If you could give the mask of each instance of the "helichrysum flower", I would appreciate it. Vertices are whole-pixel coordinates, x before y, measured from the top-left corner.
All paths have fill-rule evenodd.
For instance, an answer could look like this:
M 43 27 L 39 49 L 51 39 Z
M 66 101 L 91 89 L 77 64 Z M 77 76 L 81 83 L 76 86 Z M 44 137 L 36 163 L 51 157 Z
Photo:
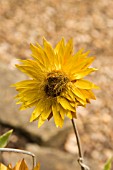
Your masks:
M 93 57 L 87 57 L 90 52 L 83 53 L 83 50 L 78 51 L 77 53 L 73 54 L 73 42 L 71 38 L 66 45 L 63 37 L 60 42 L 59 42 L 54 49 L 44 38 L 43 41 L 43 48 L 37 42 L 36 46 L 31 44 L 32 55 L 33 59 L 19 60 L 23 64 L 16 65 L 18 69 L 28 75 L 31 79 L 19 82 L 14 85 L 19 94 L 15 97 L 19 99 L 18 104 L 22 104 L 20 109 L 25 109 L 30 107 L 35 106 L 35 107 L 30 119 L 31 122 L 37 120 L 38 120 L 38 127 L 40 127 L 45 121 L 47 118 L 48 120 L 53 116 L 56 126 L 62 127 L 66 115 L 69 119 L 76 118 L 76 110 L 77 106 L 81 106 L 85 107 L 87 103 L 89 103 L 91 99 L 96 99 L 91 89 L 98 88 L 96 85 L 84 79 L 85 75 L 86 76 L 97 69 L 89 67 L 95 58 Z

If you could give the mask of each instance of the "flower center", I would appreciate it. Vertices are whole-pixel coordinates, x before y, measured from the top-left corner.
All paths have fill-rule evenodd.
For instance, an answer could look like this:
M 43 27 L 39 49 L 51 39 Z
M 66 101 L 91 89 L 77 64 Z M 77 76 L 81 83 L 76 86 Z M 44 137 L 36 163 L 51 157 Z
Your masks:
M 52 73 L 48 74 L 47 83 L 48 84 L 46 84 L 44 89 L 47 95 L 52 97 L 56 97 L 60 95 L 60 94 L 64 89 L 65 88 L 68 81 L 69 81 L 68 78 L 60 73 L 56 72 L 57 73 Z

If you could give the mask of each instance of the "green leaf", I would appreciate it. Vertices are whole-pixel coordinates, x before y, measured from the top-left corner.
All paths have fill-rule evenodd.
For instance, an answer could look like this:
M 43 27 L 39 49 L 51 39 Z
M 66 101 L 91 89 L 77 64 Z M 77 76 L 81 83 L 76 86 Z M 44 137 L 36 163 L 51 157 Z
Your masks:
M 9 138 L 13 131 L 14 130 L 10 130 L 4 134 L 0 136 L 0 148 L 2 148 L 6 146 L 8 142 Z
M 111 159 L 107 159 L 109 160 L 105 163 L 104 170 L 111 170 L 112 158 L 109 158 Z

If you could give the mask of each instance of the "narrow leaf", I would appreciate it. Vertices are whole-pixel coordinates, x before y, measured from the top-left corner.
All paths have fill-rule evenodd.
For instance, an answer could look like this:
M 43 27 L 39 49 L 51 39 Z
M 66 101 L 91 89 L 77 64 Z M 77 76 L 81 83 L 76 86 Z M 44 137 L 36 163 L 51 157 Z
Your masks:
M 0 136 L 0 148 L 2 148 L 6 146 L 8 142 L 9 138 L 13 131 L 14 130 L 10 130 L 4 134 Z
M 111 159 L 107 159 L 109 160 L 105 163 L 104 170 L 111 170 L 112 158 L 109 158 Z

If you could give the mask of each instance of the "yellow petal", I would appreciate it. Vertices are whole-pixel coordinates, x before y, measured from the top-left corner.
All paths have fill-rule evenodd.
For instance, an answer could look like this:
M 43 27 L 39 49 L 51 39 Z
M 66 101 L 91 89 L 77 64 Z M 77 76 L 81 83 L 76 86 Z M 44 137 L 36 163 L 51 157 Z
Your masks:
M 37 118 L 38 120 L 39 115 L 40 117 L 41 112 L 37 112 L 36 109 L 35 109 L 30 118 L 30 122 L 35 121 Z
M 34 66 L 20 65 L 16 65 L 17 68 L 29 76 L 35 79 L 39 80 L 43 80 L 45 78 L 46 74 L 43 73 L 40 69 L 39 67 L 39 70 L 36 66 L 37 69 L 36 70 Z M 37 75 L 37 73 L 38 73 L 38 74 Z
M 88 99 L 92 99 L 96 100 L 96 98 L 92 91 L 91 90 L 87 90 L 81 89 L 81 91 L 87 99 L 90 98 Z
M 72 119 L 73 117 L 71 112 L 69 110 L 66 114 L 68 118 Z
M 51 108 L 47 108 L 49 109 L 44 109 L 41 114 L 42 119 L 44 120 L 48 119 L 49 116 L 52 110 Z
M 33 67 L 19 65 L 16 65 L 17 68 L 31 77 L 37 79 L 37 74 L 35 72 L 32 68 Z
M 86 99 L 84 95 L 83 95 L 79 89 L 74 86 L 72 86 L 73 88 L 72 87 L 72 92 L 77 96 L 83 100 L 86 101 Z
M 72 101 L 72 99 L 69 94 L 70 93 L 64 92 L 63 93 L 62 91 L 61 96 L 69 100 L 70 101 Z
M 82 49 L 78 51 L 74 56 L 70 57 L 68 62 L 63 66 L 63 69 L 67 71 L 65 72 L 70 72 L 71 74 L 73 68 L 74 72 L 76 67 L 77 69 L 77 65 L 79 65 L 79 69 L 80 71 L 80 66 L 81 64 L 84 65 L 84 60 L 85 60 L 88 53 L 83 53 L 82 55 L 83 49 Z
M 91 65 L 95 58 L 96 57 L 88 57 L 90 58 L 86 58 L 84 62 L 84 67 L 81 69 L 86 69 L 87 68 Z
M 61 55 L 62 56 L 64 52 L 65 45 L 65 41 L 63 37 L 61 40 L 62 41 L 59 41 L 54 50 L 55 52 L 56 53 Z
M 16 83 L 11 86 L 13 87 L 14 85 L 17 89 L 18 91 L 18 89 L 27 88 L 33 89 L 33 88 L 38 86 L 39 84 L 40 83 L 36 80 L 23 80 L 25 81 L 21 81 Z
M 66 61 L 67 63 L 70 59 L 71 57 L 72 59 L 73 46 L 73 39 L 70 39 L 66 45 L 64 52 L 63 61 L 62 65 L 63 64 L 62 66 L 66 64 Z
M 98 69 L 92 68 L 87 68 L 87 69 L 79 71 L 80 72 L 75 73 L 72 77 L 73 80 L 80 79 L 84 77 L 92 72 L 96 71 Z
M 22 161 L 18 161 L 13 169 L 14 170 L 20 170 L 20 166 L 23 160 Z
M 90 66 L 94 59 L 94 57 L 89 57 L 91 58 L 87 58 L 76 61 L 78 62 L 73 62 L 72 67 L 70 69 L 70 73 L 76 74 L 78 72 L 82 70 L 86 69 Z
M 94 84 L 86 80 L 80 79 L 81 80 L 77 80 L 75 83 L 75 86 L 81 89 L 91 89 L 96 88 L 97 89 L 99 87 Z
M 25 161 L 23 160 L 25 159 L 23 159 L 20 165 L 19 170 L 28 170 L 28 167 Z M 16 170 L 16 168 L 14 169 Z
M 84 108 L 87 103 L 86 100 L 82 100 L 82 99 L 76 96 L 77 105 L 80 106 L 84 106 Z
M 57 45 L 54 50 L 55 54 L 57 54 L 59 63 L 62 67 L 63 59 L 64 52 L 65 46 L 65 42 L 63 37 L 62 39 Z
M 33 170 L 40 170 L 40 163 L 38 163 L 34 168 Z
M 53 49 L 51 45 L 50 46 L 50 42 L 49 44 L 45 38 L 43 38 L 44 52 L 45 50 L 46 56 L 48 59 L 49 64 L 50 62 L 50 66 L 48 66 L 53 68 L 51 69 L 55 69 L 55 61 L 54 63 L 55 58 L 55 54 Z
M 44 108 L 43 105 L 44 107 L 43 102 L 41 99 L 37 104 L 37 105 L 32 114 L 30 120 L 30 122 L 34 121 L 37 117 L 38 118 L 42 111 L 43 111 Z
M 66 110 L 64 109 L 63 108 L 60 104 L 56 103 L 56 107 L 58 112 L 60 112 L 61 117 L 64 121 L 64 115 L 66 114 Z
M 45 60 L 44 59 L 45 55 L 43 51 L 43 50 L 40 49 L 32 44 L 30 44 L 30 48 L 31 48 L 33 54 L 32 55 L 33 58 L 37 60 L 38 60 L 38 62 L 44 66 L 45 66 Z
M 75 54 L 73 57 L 76 58 L 77 61 L 85 59 L 88 55 L 89 53 L 89 51 L 88 51 L 84 53 L 83 54 L 84 49 L 83 48 L 81 49 L 76 53 Z
M 74 111 L 74 108 L 71 106 L 69 101 L 62 97 L 58 96 L 57 98 L 57 102 L 60 103 L 62 107 L 66 110 Z
M 68 87 L 67 94 L 71 97 L 71 101 L 75 101 L 75 95 L 72 90 L 71 88 L 73 87 Z
M 45 120 L 43 120 L 43 118 L 41 116 L 41 114 L 38 120 L 38 128 L 39 128 L 44 124 Z
M 63 125 L 63 119 L 61 117 L 60 113 L 58 112 L 55 104 L 52 105 L 52 110 L 55 123 L 57 127 L 62 127 Z
M 6 167 L 8 166 L 3 165 L 5 164 L 0 163 L 0 170 L 8 170 L 10 169 Z

